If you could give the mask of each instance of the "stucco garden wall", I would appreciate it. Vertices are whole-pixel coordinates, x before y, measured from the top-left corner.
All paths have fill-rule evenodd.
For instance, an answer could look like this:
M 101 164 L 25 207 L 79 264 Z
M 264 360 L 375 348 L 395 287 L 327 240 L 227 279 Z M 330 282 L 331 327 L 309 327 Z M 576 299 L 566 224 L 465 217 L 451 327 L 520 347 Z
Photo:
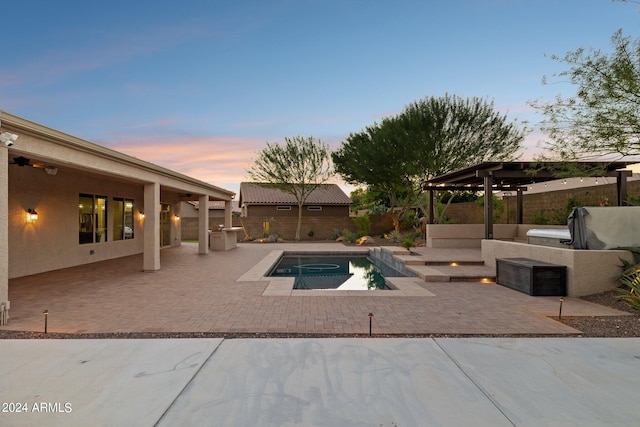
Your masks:
M 617 250 L 582 250 L 566 249 L 544 246 L 531 245 L 522 243 L 493 240 L 483 240 L 481 244 L 483 262 L 488 266 L 495 267 L 497 258 L 528 258 L 540 261 L 567 266 L 567 292 L 568 296 L 576 297 L 594 294 L 610 290 L 619 286 L 618 279 L 621 273 L 620 267 L 622 258 L 632 262 L 634 258 L 630 252 Z
M 609 206 L 615 206 L 617 202 L 617 194 L 616 183 L 578 188 L 531 194 L 523 193 L 523 223 L 528 224 L 552 224 L 566 221 L 567 205 L 570 198 L 577 198 L 583 206 L 597 206 L 604 201 L 608 201 Z M 444 214 L 449 222 L 457 224 L 484 224 L 484 213 L 482 205 L 475 202 L 465 202 L 463 203 L 452 203 L 446 209 Z M 517 204 L 515 195 L 503 197 L 504 211 L 498 218 L 494 218 L 495 224 L 516 224 L 516 210 Z M 640 195 L 640 181 L 627 181 L 628 194 Z
M 427 247 L 440 248 L 480 248 L 482 240 L 485 238 L 484 224 L 428 224 L 426 228 Z M 530 229 L 535 228 L 539 228 L 540 226 L 529 224 L 494 224 L 493 229 L 494 235 L 494 239 L 499 240 L 526 242 L 526 232 Z M 544 226 L 547 228 L 566 229 L 566 226 Z

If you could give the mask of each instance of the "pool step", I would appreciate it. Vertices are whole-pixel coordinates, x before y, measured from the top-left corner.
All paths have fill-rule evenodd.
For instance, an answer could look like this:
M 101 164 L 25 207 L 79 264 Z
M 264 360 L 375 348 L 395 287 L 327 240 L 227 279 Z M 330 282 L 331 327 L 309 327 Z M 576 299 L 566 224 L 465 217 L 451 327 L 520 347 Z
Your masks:
M 423 280 L 429 282 L 468 282 L 491 283 L 496 281 L 495 269 L 485 265 L 482 259 L 476 255 L 450 251 L 444 254 L 438 254 L 437 258 L 432 255 L 424 255 L 417 252 L 409 253 L 405 250 L 397 249 L 384 249 L 392 253 L 394 258 L 403 263 L 408 270 L 414 273 Z
M 473 282 L 490 283 L 495 282 L 495 269 L 487 266 L 477 265 L 461 265 L 457 266 L 445 265 L 408 265 L 407 269 L 413 272 L 424 281 L 433 282 Z

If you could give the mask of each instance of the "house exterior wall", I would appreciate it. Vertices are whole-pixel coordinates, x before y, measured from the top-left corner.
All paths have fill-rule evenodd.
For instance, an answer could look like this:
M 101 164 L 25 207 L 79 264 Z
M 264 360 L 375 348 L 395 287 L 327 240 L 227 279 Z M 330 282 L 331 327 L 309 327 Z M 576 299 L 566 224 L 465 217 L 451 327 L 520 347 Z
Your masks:
M 182 239 L 187 240 L 198 240 L 199 212 L 192 204 L 184 202 L 180 202 L 181 212 L 181 229 Z M 218 209 L 209 209 L 209 228 L 212 229 L 217 228 L 220 224 L 224 224 L 225 216 L 224 210 Z
M 181 244 L 181 230 L 179 194 L 192 194 L 202 200 L 223 201 L 229 217 L 234 193 L 176 172 L 4 112 L 0 111 L 0 128 L 15 134 L 18 138 L 13 146 L 0 146 L 0 326 L 9 318 L 9 279 L 18 277 L 136 254 L 143 253 L 142 271 L 160 270 L 160 246 L 177 246 Z M 106 197 L 106 220 L 107 238 L 105 242 L 80 244 L 80 225 L 79 194 Z M 133 200 L 133 239 L 113 241 L 113 197 Z M 26 214 L 28 209 L 35 209 L 38 213 L 37 221 L 29 221 Z M 14 161 L 20 157 L 27 158 L 29 164 L 21 166 Z M 208 253 L 208 245 L 198 246 L 198 254 Z M 201 218 L 200 227 L 201 235 L 206 235 L 206 224 Z M 161 209 L 161 204 L 168 204 L 171 210 Z
M 11 165 L 8 172 L 9 178 L 8 211 L 9 229 L 9 278 L 17 277 L 140 253 L 143 249 L 143 222 L 137 213 L 143 209 L 143 187 L 109 180 L 102 177 L 87 175 L 74 171 L 60 169 L 56 175 L 47 175 L 43 169 L 31 167 L 20 167 Z M 80 193 L 107 196 L 107 242 L 91 244 L 79 244 L 79 222 L 78 201 Z M 113 197 L 134 199 L 134 239 L 113 241 Z M 37 221 L 32 223 L 26 220 L 26 209 L 35 209 L 39 215 Z
M 247 217 L 293 217 L 297 218 L 298 214 L 298 206 L 291 206 L 291 210 L 278 210 L 276 205 L 251 205 L 245 206 L 244 215 Z M 303 216 L 326 217 L 336 217 L 338 216 L 349 217 L 349 206 L 347 205 L 334 206 L 328 205 L 316 205 L 321 207 L 323 210 L 309 210 L 309 206 L 304 205 L 303 208 Z
M 8 215 L 3 214 L 8 212 L 8 151 L 0 146 L 0 326 L 5 324 L 8 313 L 8 279 L 9 275 L 8 268 L 9 264 L 8 231 Z
M 297 224 L 297 218 L 289 217 L 253 217 L 245 218 L 233 218 L 234 226 L 242 226 L 248 236 L 254 239 L 266 237 L 270 234 L 276 234 L 286 240 L 293 240 L 295 236 L 295 231 Z M 353 221 L 350 217 L 311 217 L 303 215 L 300 236 L 301 240 L 309 241 L 316 240 L 327 240 L 333 237 L 335 231 L 342 231 L 346 229 L 354 232 L 357 230 Z M 239 239 L 243 239 L 247 236 L 242 232 L 237 234 Z M 313 231 L 313 235 L 309 236 L 310 231 Z

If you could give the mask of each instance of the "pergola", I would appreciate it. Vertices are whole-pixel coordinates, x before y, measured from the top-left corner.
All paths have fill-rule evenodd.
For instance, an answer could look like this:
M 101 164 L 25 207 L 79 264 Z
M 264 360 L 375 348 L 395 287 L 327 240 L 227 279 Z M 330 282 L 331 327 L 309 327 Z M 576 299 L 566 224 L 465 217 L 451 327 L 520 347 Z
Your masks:
M 616 177 L 617 187 L 617 202 L 618 206 L 626 205 L 627 179 L 633 172 L 624 170 L 627 166 L 637 162 L 576 162 L 572 163 L 542 162 L 518 162 L 486 162 L 435 177 L 426 181 L 424 189 L 429 192 L 429 224 L 434 222 L 434 191 L 487 191 L 515 191 L 517 200 L 516 221 L 519 225 L 523 223 L 523 192 L 527 190 L 527 186 L 531 184 L 559 179 L 570 170 L 588 171 L 589 176 Z M 491 197 L 486 197 L 484 207 L 485 239 L 493 239 L 493 201 Z

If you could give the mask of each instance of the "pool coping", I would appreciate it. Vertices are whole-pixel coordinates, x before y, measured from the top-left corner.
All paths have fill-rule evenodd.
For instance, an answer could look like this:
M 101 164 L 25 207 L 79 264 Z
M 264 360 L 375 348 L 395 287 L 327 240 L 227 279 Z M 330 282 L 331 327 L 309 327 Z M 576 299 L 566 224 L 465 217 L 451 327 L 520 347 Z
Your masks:
M 390 277 L 386 278 L 388 285 L 395 289 L 388 290 L 307 290 L 293 289 L 295 278 L 289 277 L 272 277 L 266 276 L 278 260 L 288 251 L 282 250 L 273 250 L 253 267 L 239 278 L 235 282 L 268 282 L 261 296 L 318 296 L 327 297 L 350 296 L 397 297 L 409 296 L 414 297 L 432 297 L 436 295 L 419 285 L 424 281 L 418 277 Z M 369 254 L 369 248 L 357 250 L 333 251 L 304 251 L 305 254 L 336 255 L 362 255 Z

